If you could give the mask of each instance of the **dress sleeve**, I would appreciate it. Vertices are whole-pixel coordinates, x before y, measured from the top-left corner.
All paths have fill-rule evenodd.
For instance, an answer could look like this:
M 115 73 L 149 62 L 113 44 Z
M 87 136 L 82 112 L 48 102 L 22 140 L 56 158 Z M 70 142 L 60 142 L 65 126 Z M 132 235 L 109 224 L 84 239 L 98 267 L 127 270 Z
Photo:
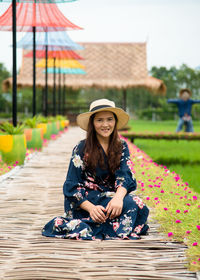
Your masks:
M 121 186 L 127 189 L 127 193 L 129 193 L 135 190 L 137 186 L 136 180 L 134 174 L 131 169 L 131 164 L 129 151 L 127 143 L 124 140 L 123 143 L 123 147 L 122 154 L 120 162 L 120 166 L 119 169 L 116 170 L 115 175 L 115 189 L 116 189 Z
M 74 147 L 72 154 L 66 179 L 63 186 L 63 192 L 65 196 L 73 206 L 73 207 L 77 208 L 80 204 L 86 200 L 85 195 L 85 190 L 83 176 L 83 155 L 81 155 L 81 151 L 80 147 L 81 145 L 79 144 Z

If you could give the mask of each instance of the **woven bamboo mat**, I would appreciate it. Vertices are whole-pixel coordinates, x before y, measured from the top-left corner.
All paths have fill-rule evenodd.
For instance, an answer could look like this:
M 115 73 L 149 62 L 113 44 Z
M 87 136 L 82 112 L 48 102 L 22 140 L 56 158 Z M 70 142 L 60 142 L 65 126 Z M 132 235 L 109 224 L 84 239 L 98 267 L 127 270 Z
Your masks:
M 48 147 L 44 148 L 42 153 L 35 153 L 33 157 L 26 163 L 24 167 L 19 168 L 4 180 L 0 180 L 0 279 L 23 280 L 52 279 L 82 279 L 87 280 L 94 279 L 99 280 L 116 279 L 130 279 L 128 280 L 147 279 L 172 280 L 197 279 L 195 274 L 186 270 L 185 247 L 181 244 L 167 241 L 157 230 L 158 225 L 150 221 L 150 234 L 137 241 L 122 240 L 112 241 L 84 241 L 66 240 L 54 238 L 41 237 L 41 230 L 45 223 L 54 217 L 60 215 L 64 215 L 62 187 L 66 175 L 67 169 L 73 146 L 80 140 L 84 138 L 83 132 L 77 128 L 70 128 L 69 131 L 56 140 L 49 143 Z

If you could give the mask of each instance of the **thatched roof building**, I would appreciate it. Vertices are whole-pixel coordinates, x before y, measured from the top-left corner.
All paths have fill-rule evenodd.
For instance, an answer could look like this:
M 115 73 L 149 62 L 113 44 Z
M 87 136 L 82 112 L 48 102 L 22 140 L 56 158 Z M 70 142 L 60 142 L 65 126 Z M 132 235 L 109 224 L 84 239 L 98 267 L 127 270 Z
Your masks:
M 85 66 L 86 75 L 65 75 L 65 83 L 67 87 L 71 87 L 75 89 L 79 88 L 96 87 L 104 89 L 105 88 L 109 88 L 124 89 L 129 88 L 144 87 L 154 92 L 164 94 L 166 90 L 166 88 L 162 80 L 161 80 L 148 76 L 146 57 L 146 43 L 80 43 L 85 49 L 77 52 L 85 59 L 82 62 Z M 23 56 L 29 51 L 24 50 L 23 53 L 22 65 L 17 80 L 17 84 L 19 87 L 28 86 L 32 86 L 32 58 Z M 45 86 L 45 76 L 42 68 L 37 68 L 36 79 L 36 86 Z M 12 82 L 12 78 L 9 78 L 4 81 L 4 87 L 9 88 Z M 49 74 L 48 79 L 48 85 L 53 87 L 53 74 Z

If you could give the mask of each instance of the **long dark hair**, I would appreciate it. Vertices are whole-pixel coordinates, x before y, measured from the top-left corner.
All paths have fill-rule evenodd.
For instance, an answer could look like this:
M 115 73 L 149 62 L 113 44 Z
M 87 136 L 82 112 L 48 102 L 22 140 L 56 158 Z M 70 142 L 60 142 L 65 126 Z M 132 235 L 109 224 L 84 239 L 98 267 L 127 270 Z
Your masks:
M 95 128 L 93 123 L 94 121 L 95 114 L 93 114 L 90 118 L 89 120 L 86 140 L 84 150 L 84 156 L 86 167 L 90 169 L 90 171 L 94 173 L 96 169 L 97 165 L 99 165 L 102 169 L 106 169 L 102 148 L 97 138 Z M 122 153 L 122 144 L 119 137 L 117 129 L 117 118 L 115 114 L 113 113 L 115 120 L 116 120 L 114 129 L 110 137 L 107 155 L 109 172 L 112 174 L 119 168 L 121 155 Z

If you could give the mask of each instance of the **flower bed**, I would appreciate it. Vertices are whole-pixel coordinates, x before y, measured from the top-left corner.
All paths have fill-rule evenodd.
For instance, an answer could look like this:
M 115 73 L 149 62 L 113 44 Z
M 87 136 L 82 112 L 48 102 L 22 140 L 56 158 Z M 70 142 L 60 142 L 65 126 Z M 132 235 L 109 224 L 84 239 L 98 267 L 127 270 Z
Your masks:
M 196 271 L 200 270 L 200 195 L 196 193 L 189 187 L 187 182 L 183 182 L 179 175 L 172 171 L 172 172 L 165 166 L 159 165 L 156 163 L 146 154 L 136 146 L 126 139 L 129 147 L 131 158 L 133 171 L 135 172 L 138 184 L 138 192 L 143 198 L 149 207 L 155 209 L 155 217 L 160 225 L 160 230 L 166 234 L 166 238 L 170 240 L 173 239 L 180 242 L 184 242 L 188 247 L 187 253 L 188 261 L 188 265 L 190 269 Z
M 166 140 L 200 140 L 200 133 L 191 133 L 181 132 L 177 133 L 169 132 L 156 132 L 158 133 L 150 132 L 129 132 L 125 131 L 120 133 L 123 137 L 125 137 L 129 139 L 133 142 L 135 138 L 145 139 Z

